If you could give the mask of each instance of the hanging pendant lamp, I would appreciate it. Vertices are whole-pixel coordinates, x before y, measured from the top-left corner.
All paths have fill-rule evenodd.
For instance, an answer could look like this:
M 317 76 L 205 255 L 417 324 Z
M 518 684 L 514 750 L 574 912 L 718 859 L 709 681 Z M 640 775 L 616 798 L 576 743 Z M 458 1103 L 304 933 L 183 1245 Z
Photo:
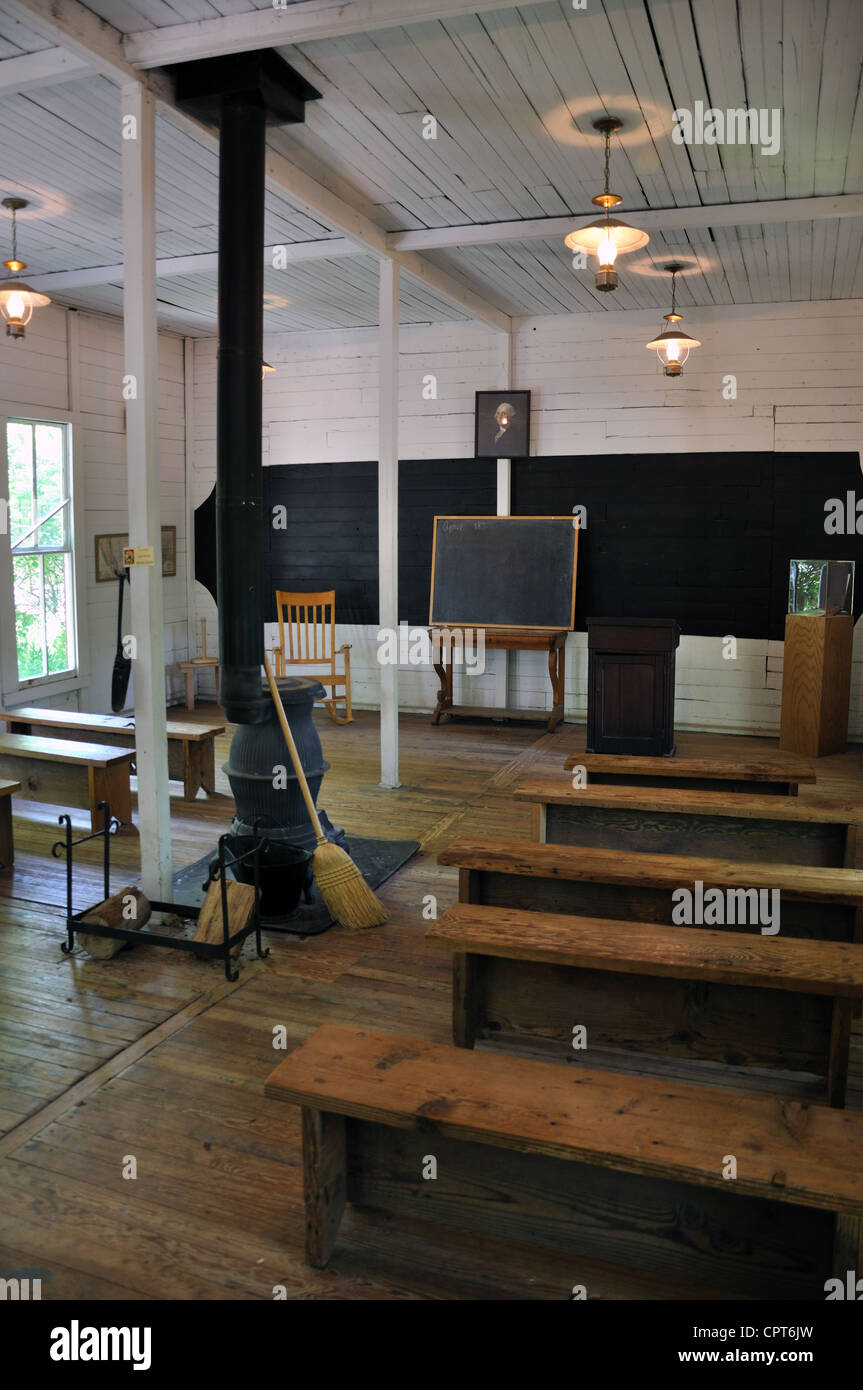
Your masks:
M 12 257 L 2 263 L 13 276 L 0 282 L 0 313 L 6 321 L 6 334 L 14 340 L 24 340 L 26 325 L 31 319 L 34 308 L 47 306 L 51 301 L 48 297 L 35 291 L 24 281 L 18 278 L 19 273 L 27 268 L 26 264 L 17 257 L 17 229 L 16 216 L 18 211 L 28 206 L 27 200 L 15 196 L 2 200 L 2 206 L 12 212 Z
M 672 276 L 672 294 L 671 313 L 664 315 L 664 321 L 670 326 L 644 346 L 655 350 L 667 376 L 680 376 L 691 349 L 701 346 L 700 341 L 692 337 L 677 327 L 682 321 L 682 315 L 676 312 L 676 275 L 685 268 L 680 262 L 671 262 L 662 267 Z
M 612 134 L 622 128 L 623 122 L 613 117 L 606 117 L 594 122 L 594 128 L 605 137 L 604 192 L 592 198 L 592 202 L 604 209 L 604 217 L 571 232 L 565 237 L 565 245 L 574 251 L 591 251 L 596 253 L 599 263 L 595 276 L 595 289 L 605 292 L 613 291 L 618 286 L 618 275 L 614 265 L 618 254 L 630 252 L 644 247 L 650 239 L 647 233 L 609 216 L 609 209 L 618 206 L 622 201 L 621 196 L 609 192 L 610 139 Z

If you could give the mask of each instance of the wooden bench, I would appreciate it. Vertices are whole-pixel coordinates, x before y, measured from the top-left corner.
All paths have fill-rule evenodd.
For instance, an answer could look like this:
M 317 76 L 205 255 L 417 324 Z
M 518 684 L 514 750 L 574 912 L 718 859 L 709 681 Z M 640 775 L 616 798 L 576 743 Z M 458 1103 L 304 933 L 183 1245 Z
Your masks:
M 102 828 L 103 814 L 96 809 L 101 801 L 109 801 L 112 815 L 125 825 L 132 822 L 130 770 L 135 750 L 24 735 L 0 734 L 0 777 L 15 776 L 20 780 L 22 798 L 65 806 L 83 807 L 90 811 L 92 830 Z
M 457 1046 L 472 1048 L 477 1038 L 538 1049 L 559 1061 L 653 1069 L 688 1079 L 751 1086 L 753 1069 L 768 1071 L 768 1081 L 790 1090 L 775 1073 L 794 1073 L 791 1093 L 843 1106 L 851 1040 L 845 1024 L 846 1002 L 863 999 L 863 944 L 806 941 L 647 924 L 459 904 L 448 909 L 426 932 L 426 943 L 453 952 L 453 1038 Z M 586 1048 L 574 1050 L 573 1028 L 586 1028 Z
M 11 780 L 0 780 L 0 869 L 12 867 L 14 863 L 14 846 L 11 799 L 14 794 L 21 791 L 21 786 L 19 782 Z
M 693 789 L 797 796 L 799 784 L 812 784 L 817 780 L 811 763 L 799 756 L 779 753 L 742 760 L 731 758 L 637 756 L 631 755 L 574 753 L 565 760 L 564 769 L 570 772 L 581 767 L 586 770 L 588 785 L 625 785 L 677 787 Z
M 0 719 L 5 720 L 9 733 L 28 734 L 39 728 L 51 729 L 51 738 L 67 738 L 79 742 L 94 742 L 106 746 L 127 747 L 130 741 L 134 743 L 134 719 L 116 715 L 97 715 L 79 712 L 25 707 L 0 711 Z M 194 801 L 200 787 L 210 794 L 215 793 L 215 737 L 225 732 L 225 726 L 200 725 L 169 720 L 167 725 L 169 778 L 184 782 L 184 800 Z
M 279 1065 L 265 1083 L 267 1096 L 302 1106 L 306 1258 L 314 1267 L 325 1267 L 335 1246 L 346 1202 L 563 1251 L 572 1258 L 572 1284 L 579 1283 L 579 1258 L 659 1271 L 744 1297 L 824 1299 L 824 1280 L 863 1268 L 861 1225 L 863 1210 L 863 1115 L 762 1096 L 559 1065 L 328 1024 L 320 1028 Z M 731 1155 L 737 1162 L 737 1178 L 726 1178 Z M 434 1157 L 437 1178 L 423 1177 Z
M 863 804 L 823 798 L 794 798 L 662 787 L 618 786 L 587 786 L 574 789 L 567 779 L 557 776 L 523 782 L 512 791 L 515 799 L 532 803 L 532 831 L 539 842 L 677 854 L 706 854 L 742 861 L 785 862 L 829 867 L 857 867 Z
M 856 940 L 855 914 L 863 905 L 863 871 L 774 863 L 737 863 L 728 860 L 654 854 L 463 837 L 438 854 L 438 863 L 460 868 L 460 901 L 497 906 L 674 925 L 672 892 L 701 882 L 704 889 L 777 889 L 780 894 L 780 932 L 782 936 L 837 941 Z M 729 925 L 725 930 L 754 930 L 746 923 Z

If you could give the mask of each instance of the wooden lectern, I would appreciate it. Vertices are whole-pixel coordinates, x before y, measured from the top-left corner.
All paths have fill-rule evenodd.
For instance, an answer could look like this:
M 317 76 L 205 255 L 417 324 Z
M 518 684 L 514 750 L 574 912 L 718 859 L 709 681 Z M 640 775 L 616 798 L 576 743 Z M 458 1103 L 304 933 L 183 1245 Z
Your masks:
M 675 651 L 679 643 L 680 629 L 675 619 L 588 618 L 587 622 L 588 638 L 588 695 L 587 752 L 599 754 L 633 754 L 671 757 L 674 753 L 674 697 Z

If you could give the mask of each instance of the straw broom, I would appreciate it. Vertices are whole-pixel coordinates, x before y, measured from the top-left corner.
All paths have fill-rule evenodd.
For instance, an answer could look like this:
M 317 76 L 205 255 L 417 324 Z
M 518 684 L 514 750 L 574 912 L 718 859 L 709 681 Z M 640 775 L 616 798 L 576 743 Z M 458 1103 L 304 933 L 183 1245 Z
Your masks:
M 366 928 L 384 924 L 388 919 L 388 914 L 367 884 L 348 854 L 339 846 L 327 840 L 322 828 L 275 681 L 268 655 L 264 653 L 264 662 L 268 683 L 284 737 L 316 837 L 316 848 L 313 854 L 312 865 L 316 884 L 327 907 L 337 921 L 347 928 Z

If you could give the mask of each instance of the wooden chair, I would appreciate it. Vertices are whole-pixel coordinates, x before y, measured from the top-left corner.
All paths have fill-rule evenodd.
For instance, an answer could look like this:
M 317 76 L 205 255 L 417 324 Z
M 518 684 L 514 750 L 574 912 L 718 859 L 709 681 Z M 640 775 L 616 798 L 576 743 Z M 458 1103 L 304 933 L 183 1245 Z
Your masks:
M 301 593 L 275 591 L 279 629 L 279 645 L 275 652 L 277 677 L 288 675 L 288 667 L 316 667 L 325 669 L 306 672 L 317 677 L 331 692 L 323 700 L 333 721 L 342 725 L 352 721 L 350 674 L 350 644 L 335 648 L 335 590 L 315 593 Z M 345 712 L 343 717 L 338 714 L 339 690 L 342 686 Z M 336 665 L 339 654 L 343 657 L 344 674 L 337 674 Z

